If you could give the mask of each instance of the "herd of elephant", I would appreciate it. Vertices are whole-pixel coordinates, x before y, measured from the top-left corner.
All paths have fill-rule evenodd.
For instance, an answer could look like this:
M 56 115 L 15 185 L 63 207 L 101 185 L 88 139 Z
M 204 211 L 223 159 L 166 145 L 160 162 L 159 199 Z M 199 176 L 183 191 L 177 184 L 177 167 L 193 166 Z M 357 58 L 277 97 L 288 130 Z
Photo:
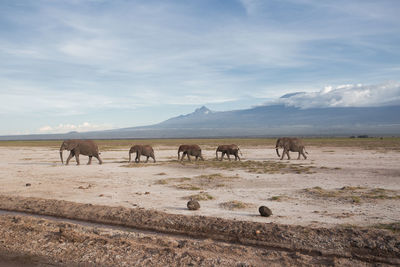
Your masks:
M 71 152 L 66 161 L 66 165 L 68 165 L 70 160 L 75 156 L 77 165 L 80 165 L 79 155 L 84 155 L 89 157 L 88 165 L 90 165 L 93 157 L 97 158 L 100 165 L 102 162 L 97 144 L 91 140 L 81 140 L 75 139 L 73 140 L 65 140 L 60 147 L 60 156 L 62 164 L 64 164 L 63 157 L 63 151 L 66 150 Z M 298 152 L 298 160 L 301 154 L 306 159 L 306 152 L 302 140 L 298 138 L 283 137 L 277 139 L 275 148 L 278 156 L 282 160 L 286 153 L 288 159 L 290 159 L 289 151 Z M 182 161 L 185 155 L 190 162 L 191 160 L 190 156 L 194 156 L 196 161 L 199 159 L 204 160 L 200 146 L 195 144 L 189 145 L 180 145 L 178 149 L 178 160 Z M 155 163 L 156 161 L 154 151 L 150 145 L 133 145 L 129 151 L 129 162 L 131 162 L 131 154 L 136 152 L 135 162 L 140 163 L 140 156 L 146 156 L 146 163 L 151 157 Z M 230 161 L 230 155 L 234 155 L 236 160 L 240 160 L 239 153 L 242 154 L 238 146 L 234 144 L 229 145 L 221 145 L 216 148 L 216 158 L 220 160 L 222 161 L 226 154 L 229 161 Z M 282 156 L 280 155 L 278 149 L 283 148 Z M 221 152 L 221 157 L 218 158 L 218 152 Z

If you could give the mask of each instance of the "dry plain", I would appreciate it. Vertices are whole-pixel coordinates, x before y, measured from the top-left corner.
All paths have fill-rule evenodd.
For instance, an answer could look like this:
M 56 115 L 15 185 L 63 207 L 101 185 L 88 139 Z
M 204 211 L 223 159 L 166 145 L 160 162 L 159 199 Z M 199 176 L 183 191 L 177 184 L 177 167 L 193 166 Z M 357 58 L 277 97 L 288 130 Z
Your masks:
M 297 153 L 291 153 L 292 160 L 279 160 L 274 149 L 273 140 L 265 139 L 246 141 L 248 140 L 201 140 L 205 162 L 177 162 L 177 141 L 171 143 L 160 141 L 153 144 L 158 162 L 139 163 L 127 163 L 129 145 L 143 141 L 126 141 L 126 145 L 105 143 L 100 148 L 104 164 L 99 166 L 95 158 L 91 166 L 86 165 L 87 157 L 81 155 L 81 165 L 76 167 L 74 158 L 67 167 L 61 164 L 58 152 L 57 142 L 39 143 L 34 146 L 0 146 L 0 195 L 6 195 L 66 200 L 76 202 L 128 207 L 140 207 L 179 214 L 215 216 L 240 220 L 306 225 L 322 225 L 327 226 L 339 224 L 369 225 L 381 223 L 396 223 L 400 221 L 400 153 L 397 139 L 385 140 L 374 139 L 364 140 L 321 141 L 310 139 L 307 146 L 308 159 L 297 160 Z M 215 143 L 230 143 L 231 141 L 239 144 L 243 155 L 241 162 L 215 161 Z M 195 212 L 186 210 L 186 202 L 189 197 L 200 198 L 201 209 Z M 267 205 L 273 212 L 273 216 L 266 218 L 258 216 L 259 205 Z M 394 146 L 389 147 L 391 140 Z M 65 159 L 68 152 L 64 152 Z
M 297 153 L 291 153 L 292 160 L 279 160 L 275 152 L 273 139 L 145 140 L 132 140 L 98 141 L 104 165 L 99 165 L 94 158 L 92 165 L 85 165 L 87 157 L 81 155 L 81 165 L 77 166 L 73 159 L 68 167 L 60 163 L 58 147 L 61 142 L 3 142 L 0 146 L 0 195 L 7 197 L 32 197 L 51 200 L 63 200 L 79 203 L 159 211 L 171 214 L 210 216 L 238 221 L 248 221 L 286 225 L 298 225 L 314 228 L 330 228 L 342 225 L 360 227 L 383 227 L 390 226 L 396 233 L 399 229 L 400 215 L 400 138 L 374 138 L 358 139 L 341 138 L 337 139 L 305 139 L 309 158 L 297 160 Z M 153 144 L 158 162 L 138 163 L 127 163 L 129 146 L 138 143 Z M 206 160 L 197 162 L 177 162 L 177 148 L 179 143 L 199 143 L 203 149 L 203 154 Z M 238 143 L 242 152 L 242 162 L 215 161 L 215 146 L 223 143 Z M 198 211 L 187 211 L 186 204 L 189 198 L 199 199 L 201 207 Z M 271 208 L 273 215 L 267 218 L 259 216 L 258 208 L 261 204 Z

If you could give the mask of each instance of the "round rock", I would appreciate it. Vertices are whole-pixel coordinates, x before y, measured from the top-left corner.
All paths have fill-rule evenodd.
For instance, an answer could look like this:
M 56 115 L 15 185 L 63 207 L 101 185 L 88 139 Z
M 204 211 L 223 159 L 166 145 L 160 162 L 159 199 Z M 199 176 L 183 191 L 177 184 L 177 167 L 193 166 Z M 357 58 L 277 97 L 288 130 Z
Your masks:
M 190 200 L 189 202 L 188 200 L 187 207 L 190 210 L 196 210 L 200 209 L 200 205 L 198 201 L 192 200 Z
M 268 217 L 273 214 L 272 213 L 272 212 L 268 207 L 264 206 L 260 206 L 259 208 L 259 212 L 261 216 Z

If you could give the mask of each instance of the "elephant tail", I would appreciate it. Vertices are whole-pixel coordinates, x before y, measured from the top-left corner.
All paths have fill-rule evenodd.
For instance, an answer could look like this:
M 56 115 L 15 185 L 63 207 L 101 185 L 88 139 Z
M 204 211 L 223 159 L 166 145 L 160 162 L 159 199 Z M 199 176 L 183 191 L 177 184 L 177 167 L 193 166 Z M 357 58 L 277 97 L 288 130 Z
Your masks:
M 278 156 L 279 157 L 280 157 L 279 150 L 278 152 L 278 147 L 276 147 L 276 152 Z

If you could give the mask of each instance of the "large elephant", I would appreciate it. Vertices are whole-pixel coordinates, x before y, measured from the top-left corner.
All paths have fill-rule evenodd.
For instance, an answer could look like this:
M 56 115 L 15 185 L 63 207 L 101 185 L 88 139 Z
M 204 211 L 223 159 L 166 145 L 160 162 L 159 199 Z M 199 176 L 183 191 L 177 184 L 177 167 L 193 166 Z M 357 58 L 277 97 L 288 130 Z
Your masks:
M 192 145 L 181 145 L 178 150 L 178 160 L 181 160 L 181 162 L 186 154 L 189 161 L 191 161 L 190 156 L 195 156 L 197 162 L 198 158 L 199 158 L 204 161 L 204 159 L 202 156 L 202 152 L 200 147 L 196 144 Z M 180 152 L 183 152 L 182 155 L 181 159 L 180 157 Z
M 147 157 L 146 162 L 147 163 L 149 159 L 149 157 L 153 158 L 153 161 L 156 162 L 156 161 L 153 148 L 149 145 L 135 145 L 131 147 L 129 151 L 129 162 L 131 162 L 131 154 L 136 152 L 136 155 L 135 162 L 138 163 L 140 162 L 140 156 L 142 155 Z
M 296 159 L 300 159 L 300 155 L 303 155 L 304 159 L 307 159 L 306 154 L 305 156 L 304 152 L 308 154 L 309 153 L 305 151 L 305 148 L 302 140 L 298 138 L 297 138 L 281 137 L 283 138 L 278 138 L 276 142 L 276 147 L 275 147 L 278 157 L 280 157 L 279 153 L 278 148 L 283 148 L 281 159 L 282 160 L 285 154 L 286 154 L 289 160 L 290 160 L 289 151 L 296 152 L 298 152 L 298 158 Z
M 232 145 L 219 145 L 216 150 L 216 158 L 218 161 L 218 152 L 222 152 L 220 161 L 221 160 L 222 161 L 225 154 L 226 154 L 230 162 L 230 155 L 234 155 L 235 157 L 235 161 L 239 159 L 240 162 L 240 158 L 238 154 L 240 152 L 241 156 L 242 154 L 238 146 L 234 144 L 230 144 Z
M 66 165 L 68 165 L 70 160 L 74 155 L 78 166 L 80 164 L 79 157 L 80 154 L 84 155 L 89 156 L 89 160 L 87 164 L 90 165 L 92 160 L 93 156 L 97 158 L 99 162 L 99 164 L 102 164 L 102 162 L 97 144 L 91 140 L 82 140 L 74 139 L 72 140 L 65 140 L 62 144 L 60 148 L 60 156 L 62 164 L 63 164 L 63 151 L 66 150 L 70 151 L 70 154 L 66 161 Z

